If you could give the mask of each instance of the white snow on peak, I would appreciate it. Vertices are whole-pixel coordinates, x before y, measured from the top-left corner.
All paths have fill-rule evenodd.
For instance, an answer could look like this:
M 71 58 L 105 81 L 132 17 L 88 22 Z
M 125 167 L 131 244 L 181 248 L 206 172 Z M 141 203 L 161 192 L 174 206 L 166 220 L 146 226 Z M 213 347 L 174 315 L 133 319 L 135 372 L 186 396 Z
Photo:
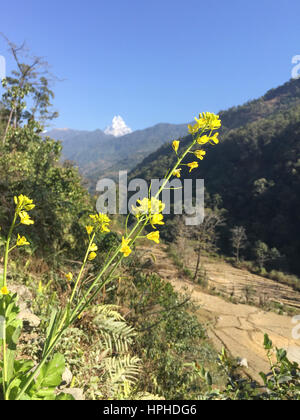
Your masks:
M 104 133 L 108 135 L 112 135 L 116 137 L 119 137 L 132 133 L 132 129 L 128 127 L 125 122 L 121 116 L 115 116 L 112 121 L 112 122 L 111 126 L 107 127 L 104 132 Z

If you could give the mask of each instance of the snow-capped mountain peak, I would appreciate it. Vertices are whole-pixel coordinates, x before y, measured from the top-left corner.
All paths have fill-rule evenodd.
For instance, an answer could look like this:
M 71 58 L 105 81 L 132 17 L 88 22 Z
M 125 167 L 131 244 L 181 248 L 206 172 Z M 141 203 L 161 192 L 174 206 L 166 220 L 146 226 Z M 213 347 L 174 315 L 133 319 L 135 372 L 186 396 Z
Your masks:
M 132 132 L 131 128 L 128 127 L 125 122 L 121 116 L 115 116 L 112 121 L 112 122 L 111 126 L 107 127 L 104 132 L 108 135 L 112 135 L 116 137 L 120 137 L 125 135 L 128 134 L 132 133 Z

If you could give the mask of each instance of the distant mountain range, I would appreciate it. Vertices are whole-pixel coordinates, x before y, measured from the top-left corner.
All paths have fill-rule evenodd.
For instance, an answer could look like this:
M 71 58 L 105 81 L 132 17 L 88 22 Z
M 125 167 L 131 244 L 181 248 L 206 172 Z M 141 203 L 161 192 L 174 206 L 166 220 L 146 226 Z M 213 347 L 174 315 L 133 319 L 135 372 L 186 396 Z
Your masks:
M 128 129 L 127 125 L 120 124 L 120 120 L 113 120 L 112 126 L 105 132 L 101 130 L 89 131 L 84 131 L 68 129 L 53 129 L 47 132 L 45 135 L 62 142 L 63 148 L 63 158 L 74 162 L 79 168 L 84 177 L 88 179 L 93 187 L 100 177 L 107 176 L 114 177 L 119 170 L 131 170 L 147 156 L 156 150 L 165 143 L 184 136 L 187 134 L 187 124 L 179 124 L 179 125 L 163 123 L 154 126 L 143 130 L 138 130 L 122 136 L 116 136 L 121 130 Z

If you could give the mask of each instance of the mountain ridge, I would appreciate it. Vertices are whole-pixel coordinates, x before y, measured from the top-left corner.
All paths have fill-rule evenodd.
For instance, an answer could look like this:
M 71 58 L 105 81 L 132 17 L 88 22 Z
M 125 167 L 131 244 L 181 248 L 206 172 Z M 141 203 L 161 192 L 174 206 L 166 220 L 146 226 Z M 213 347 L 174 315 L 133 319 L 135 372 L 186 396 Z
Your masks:
M 66 129 L 68 130 L 55 129 L 48 131 L 45 136 L 53 138 L 62 142 L 63 150 L 63 158 L 74 162 L 79 168 L 81 172 L 90 182 L 91 188 L 93 188 L 100 177 L 109 175 L 115 177 L 118 170 L 131 170 L 149 154 L 157 149 L 169 139 L 169 141 L 179 138 L 187 134 L 187 124 L 180 124 L 158 123 L 159 124 L 118 137 L 110 135 L 99 129 L 92 131 Z

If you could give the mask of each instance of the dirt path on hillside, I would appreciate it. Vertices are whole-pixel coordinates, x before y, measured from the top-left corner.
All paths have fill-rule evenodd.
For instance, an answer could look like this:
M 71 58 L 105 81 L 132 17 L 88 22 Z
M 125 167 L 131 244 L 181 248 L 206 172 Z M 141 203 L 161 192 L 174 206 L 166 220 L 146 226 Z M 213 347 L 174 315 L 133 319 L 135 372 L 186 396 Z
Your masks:
M 146 258 L 152 254 L 156 260 L 152 265 L 150 271 L 155 272 L 164 279 L 170 282 L 177 291 L 191 296 L 192 300 L 198 305 L 197 315 L 200 321 L 205 324 L 209 335 L 218 351 L 225 346 L 234 358 L 247 359 L 248 367 L 247 372 L 253 379 L 260 380 L 259 372 L 268 371 L 269 367 L 263 347 L 264 334 L 267 333 L 277 347 L 288 349 L 289 358 L 300 363 L 300 341 L 292 339 L 292 331 L 295 327 L 291 317 L 279 315 L 245 304 L 236 304 L 229 302 L 222 298 L 208 293 L 181 275 L 168 256 L 164 246 L 149 249 L 145 248 L 142 251 Z M 258 295 L 262 293 L 267 297 L 277 302 L 289 303 L 289 305 L 299 309 L 300 315 L 300 295 L 287 286 L 281 286 L 275 282 L 232 267 L 228 264 L 221 261 L 213 262 L 206 260 L 204 264 L 209 283 L 213 284 L 216 290 L 222 289 L 225 295 L 232 295 L 232 288 L 241 295 L 244 285 L 253 287 Z

